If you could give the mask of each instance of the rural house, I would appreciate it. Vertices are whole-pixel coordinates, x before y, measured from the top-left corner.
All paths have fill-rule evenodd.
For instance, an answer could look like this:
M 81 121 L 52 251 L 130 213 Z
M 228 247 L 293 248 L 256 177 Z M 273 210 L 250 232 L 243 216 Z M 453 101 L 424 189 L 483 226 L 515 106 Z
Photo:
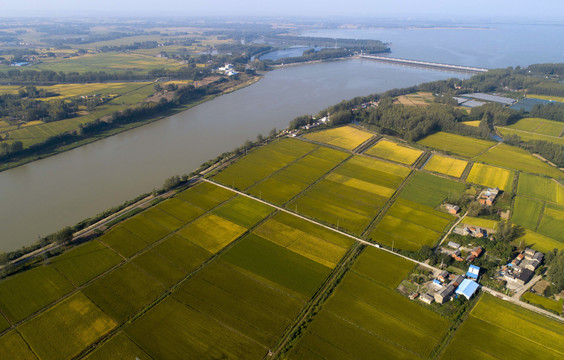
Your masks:
M 454 292 L 455 291 L 455 287 L 454 285 L 450 285 L 446 287 L 446 288 L 439 292 L 435 294 L 434 299 L 437 303 L 442 304 L 446 302 Z
M 479 203 L 483 205 L 489 206 L 493 205 L 493 203 L 499 192 L 499 188 L 486 188 L 488 189 L 484 190 L 479 194 L 478 199 Z

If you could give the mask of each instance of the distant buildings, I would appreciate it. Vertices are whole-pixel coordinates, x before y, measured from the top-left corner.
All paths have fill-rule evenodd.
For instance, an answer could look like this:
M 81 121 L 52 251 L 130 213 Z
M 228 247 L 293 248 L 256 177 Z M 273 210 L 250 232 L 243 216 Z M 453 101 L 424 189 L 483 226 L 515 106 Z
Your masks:
M 218 68 L 218 71 L 230 77 L 238 74 L 239 73 L 234 70 L 234 66 L 231 64 L 227 64 L 223 67 Z

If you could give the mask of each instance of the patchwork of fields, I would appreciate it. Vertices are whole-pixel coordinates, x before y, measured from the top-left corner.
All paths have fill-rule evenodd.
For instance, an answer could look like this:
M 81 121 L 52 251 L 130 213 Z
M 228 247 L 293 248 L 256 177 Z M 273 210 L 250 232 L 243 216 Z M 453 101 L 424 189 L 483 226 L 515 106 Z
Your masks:
M 564 123 L 545 119 L 537 118 L 525 118 L 520 120 L 514 124 L 508 126 L 508 128 L 539 134 L 547 135 L 557 137 L 564 131 Z
M 510 128 L 506 128 L 498 127 L 497 130 L 504 136 L 511 135 L 515 135 L 519 136 L 522 140 L 526 141 L 537 140 L 541 140 L 561 145 L 564 145 L 564 138 L 552 136 L 536 133 L 528 132 Z

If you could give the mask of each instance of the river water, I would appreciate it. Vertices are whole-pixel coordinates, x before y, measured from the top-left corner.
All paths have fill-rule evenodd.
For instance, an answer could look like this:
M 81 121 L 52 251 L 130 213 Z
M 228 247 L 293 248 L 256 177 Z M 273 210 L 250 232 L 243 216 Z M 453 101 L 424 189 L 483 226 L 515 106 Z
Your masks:
M 259 82 L 230 94 L 224 95 L 169 118 L 107 138 L 67 152 L 0 173 L 0 251 L 9 251 L 34 242 L 40 236 L 44 236 L 142 194 L 162 186 L 165 178 L 190 172 L 204 162 L 240 145 L 247 139 L 255 139 L 258 133 L 266 134 L 273 128 L 285 128 L 290 120 L 299 115 L 315 113 L 344 99 L 451 77 L 468 77 L 460 74 L 378 63 L 370 60 L 353 60 L 294 66 L 268 72 Z

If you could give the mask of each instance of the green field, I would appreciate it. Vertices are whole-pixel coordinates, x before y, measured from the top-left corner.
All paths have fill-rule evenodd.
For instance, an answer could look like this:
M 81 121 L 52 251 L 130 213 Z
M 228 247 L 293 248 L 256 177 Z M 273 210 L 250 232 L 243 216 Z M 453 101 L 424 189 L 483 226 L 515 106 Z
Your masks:
M 151 214 L 149 212 L 149 216 L 147 217 L 142 214 L 129 219 L 125 221 L 120 225 L 143 240 L 148 244 L 151 244 L 162 238 L 171 232 L 170 231 L 157 223 L 150 218 Z
M 514 359 L 555 359 L 564 357 L 564 344 L 561 340 L 564 335 L 564 325 L 559 322 L 498 299 L 488 294 L 483 294 L 481 299 L 472 311 L 470 316 L 457 331 L 450 343 L 442 354 L 441 359 L 450 359 L 454 358 L 461 359 L 491 358 Z M 461 351 L 461 349 L 471 349 L 468 351 Z M 518 341 L 518 347 L 514 341 Z
M 154 249 L 152 249 L 136 257 L 131 262 L 152 278 L 156 280 L 166 288 L 167 288 L 175 284 L 183 278 L 186 274 L 182 267 L 173 263 Z
M 186 273 L 190 272 L 202 263 L 212 255 L 212 253 L 176 234 L 169 237 L 165 240 L 154 247 L 153 250 L 177 267 L 181 269 Z
M 290 209 L 296 210 L 300 213 L 348 230 L 356 234 L 361 234 L 366 227 L 385 203 L 392 195 L 403 180 L 409 174 L 410 169 L 390 163 L 362 156 L 354 156 L 337 168 L 317 184 L 311 187 L 295 200 L 286 206 Z
M 418 142 L 419 144 L 462 156 L 462 157 L 471 158 L 476 156 L 496 144 L 494 142 L 482 140 L 444 132 L 439 132 L 428 136 Z
M 301 192 L 318 179 L 347 158 L 350 154 L 340 151 L 324 147 L 319 147 L 307 155 L 252 187 L 247 191 L 254 196 L 278 205 L 282 205 Z
M 399 359 L 426 358 L 442 338 L 449 323 L 438 315 L 401 295 L 394 290 L 386 288 L 353 272 L 349 272 L 331 297 L 290 352 L 289 359 L 374 359 L 376 353 L 378 358 L 389 359 Z
M 153 358 L 167 360 L 191 358 L 196 359 L 260 359 L 269 351 L 255 342 L 220 323 L 170 297 L 159 304 L 146 313 L 126 329 L 126 333 L 136 344 L 140 344 L 143 350 Z
M 143 212 L 143 216 L 170 231 L 176 230 L 185 224 L 184 222 L 171 215 L 164 211 L 163 211 L 156 207 L 153 207 Z
M 564 242 L 564 207 L 561 207 L 549 204 L 545 208 L 541 220 L 537 229 L 537 232 L 550 237 L 559 241 Z
M 564 250 L 564 241 L 559 241 L 551 238 L 529 230 L 526 230 L 524 236 L 517 239 L 512 243 L 515 247 L 523 244 L 536 250 L 541 252 L 546 253 L 554 249 Z
M 466 187 L 465 183 L 444 178 L 423 172 L 417 172 L 410 178 L 408 183 L 401 193 L 400 196 L 401 198 L 434 208 L 440 204 L 449 197 L 457 198 L 462 193 Z
M 560 205 L 564 204 L 564 186 L 554 180 L 536 175 L 522 173 L 519 177 L 519 181 L 517 191 L 517 195 L 525 196 L 555 203 Z
M 189 203 L 194 206 L 207 211 L 234 196 L 235 196 L 235 193 L 231 191 L 207 182 L 202 182 L 176 195 L 176 197 Z
M 124 333 L 120 333 L 112 338 L 101 346 L 97 347 L 95 351 L 88 355 L 85 359 L 92 360 L 123 359 L 142 360 L 152 360 L 149 356 L 131 340 Z
M 559 301 L 552 299 L 547 298 L 531 292 L 526 292 L 521 298 L 532 304 L 536 305 L 540 305 L 542 308 L 554 311 L 560 314 L 563 312 L 564 299 L 561 298 Z
M 317 132 L 309 133 L 303 136 L 304 138 L 350 150 L 354 149 L 369 139 L 374 136 L 374 134 L 360 130 L 351 126 L 344 126 L 342 127 L 334 128 Z
M 439 173 L 459 178 L 462 174 L 467 166 L 468 162 L 454 158 L 440 155 L 434 154 L 428 161 L 425 165 L 425 170 Z
M 45 266 L 41 266 L 8 278 L 0 283 L 0 309 L 5 316 L 13 323 L 17 322 L 23 319 L 46 306 L 55 301 L 64 295 L 70 293 L 74 288 L 69 282 L 52 267 Z
M 225 185 L 244 190 L 263 179 L 288 165 L 299 158 L 314 150 L 318 146 L 306 142 L 294 139 L 286 138 L 252 150 L 249 154 L 243 157 L 213 177 L 214 180 Z
M 213 213 L 223 218 L 246 228 L 250 228 L 274 211 L 272 207 L 244 196 L 238 196 L 220 206 L 213 210 Z
M 409 273 L 414 268 L 414 263 L 410 261 L 376 248 L 372 247 L 367 247 L 355 262 L 352 270 L 360 275 L 365 276 L 383 286 L 393 289 L 395 289 L 399 284 Z
M 511 219 L 514 224 L 520 225 L 529 229 L 535 230 L 537 226 L 544 207 L 544 204 L 540 201 L 519 196 L 516 196 L 514 205 L 513 214 Z
M 159 203 L 156 207 L 165 212 L 175 217 L 185 223 L 187 223 L 193 220 L 204 213 L 204 210 L 196 206 L 189 203 L 178 198 L 172 198 Z
M 27 343 L 21 338 L 20 334 L 16 331 L 10 331 L 2 336 L 0 339 L 0 354 L 2 354 L 2 357 L 6 359 L 21 360 L 37 360 L 37 358 L 34 354 L 30 349 Z
M 127 263 L 98 280 L 83 289 L 83 293 L 95 304 L 118 323 L 123 322 L 147 305 L 164 291 L 164 286 L 158 282 L 132 263 Z
M 537 118 L 524 118 L 513 124 L 507 127 L 513 129 L 557 137 L 561 134 L 564 129 L 564 123 L 545 119 Z
M 490 164 L 537 174 L 558 178 L 562 177 L 563 173 L 558 169 L 547 164 L 535 157 L 525 150 L 504 144 L 499 144 L 486 152 L 476 157 L 474 160 Z
M 512 190 L 515 173 L 510 170 L 492 166 L 478 163 L 474 163 L 466 181 L 477 184 L 489 187 L 496 187 L 507 192 Z
M 490 229 L 496 229 L 497 227 L 497 221 L 483 218 L 473 217 L 467 216 L 462 219 L 461 223 L 466 225 L 469 226 L 473 225 L 474 226 Z
M 498 127 L 497 130 L 504 136 L 512 135 L 516 135 L 520 137 L 522 141 L 527 141 L 540 140 L 549 142 L 560 145 L 564 145 L 564 138 L 555 137 L 541 134 L 522 131 L 508 128 L 504 128 Z
M 143 249 L 148 245 L 147 243 L 136 235 L 132 233 L 121 225 L 118 225 L 112 229 L 102 236 L 100 240 L 106 244 L 114 250 L 123 256 L 129 258 Z
M 107 316 L 85 296 L 79 292 L 20 326 L 18 330 L 33 352 L 42 360 L 51 360 L 70 359 L 117 325 L 112 319 Z
M 54 258 L 51 262 L 56 269 L 60 272 L 75 285 L 79 286 L 87 282 L 118 264 L 122 261 L 121 257 L 98 241 L 94 240 L 72 249 Z
M 366 154 L 390 160 L 404 164 L 408 165 L 412 165 L 421 155 L 423 151 L 398 144 L 398 143 L 385 139 L 379 141 L 372 147 L 365 152 Z
M 207 250 L 212 253 L 215 253 L 247 231 L 247 229 L 223 218 L 212 214 L 208 214 L 189 224 L 177 232 L 177 234 L 189 240 L 195 244 Z

